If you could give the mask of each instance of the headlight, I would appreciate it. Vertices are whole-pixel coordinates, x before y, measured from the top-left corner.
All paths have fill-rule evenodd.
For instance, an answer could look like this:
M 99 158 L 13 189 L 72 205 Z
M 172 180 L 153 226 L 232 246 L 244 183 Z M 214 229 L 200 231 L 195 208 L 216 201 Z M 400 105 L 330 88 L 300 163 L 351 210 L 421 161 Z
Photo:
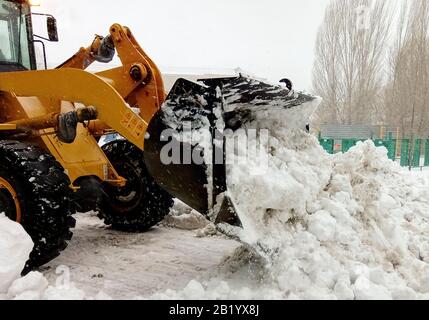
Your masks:
M 41 6 L 41 2 L 43 1 L 40 0 L 29 0 L 30 5 L 33 6 Z

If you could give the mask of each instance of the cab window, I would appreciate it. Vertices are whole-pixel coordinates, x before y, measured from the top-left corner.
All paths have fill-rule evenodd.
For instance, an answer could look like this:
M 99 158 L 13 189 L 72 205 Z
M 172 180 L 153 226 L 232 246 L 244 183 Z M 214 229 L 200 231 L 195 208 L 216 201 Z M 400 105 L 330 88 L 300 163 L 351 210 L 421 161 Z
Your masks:
M 0 0 L 0 64 L 8 64 L 19 65 L 31 70 L 31 64 L 29 48 L 29 44 L 26 19 L 28 19 L 29 9 L 22 5 L 4 0 Z

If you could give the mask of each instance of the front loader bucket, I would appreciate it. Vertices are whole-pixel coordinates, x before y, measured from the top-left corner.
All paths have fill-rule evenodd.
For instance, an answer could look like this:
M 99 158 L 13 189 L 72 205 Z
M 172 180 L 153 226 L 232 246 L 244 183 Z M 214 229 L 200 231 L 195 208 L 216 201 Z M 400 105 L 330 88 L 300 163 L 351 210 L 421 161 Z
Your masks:
M 300 93 L 294 93 L 279 86 L 271 85 L 246 77 L 241 76 L 233 78 L 211 79 L 200 80 L 197 84 L 180 78 L 174 86 L 161 109 L 153 118 L 149 125 L 145 139 L 145 162 L 150 173 L 161 187 L 172 195 L 209 218 L 215 224 L 224 223 L 240 226 L 239 216 L 232 200 L 228 195 L 224 147 L 225 140 L 222 134 L 225 129 L 235 130 L 253 126 L 257 123 L 266 125 L 258 120 L 275 121 L 280 118 L 290 120 L 290 127 L 305 129 L 309 118 L 316 108 L 312 103 L 315 97 Z
M 198 98 L 211 95 L 204 87 L 185 80 L 179 80 L 175 85 L 166 100 L 161 110 L 152 118 L 147 131 L 144 148 L 145 162 L 150 173 L 161 187 L 180 200 L 201 213 L 206 214 L 209 209 L 209 198 L 207 189 L 208 181 L 207 171 L 208 167 L 206 162 L 195 164 L 192 160 L 184 159 L 184 154 L 203 153 L 205 148 L 197 143 L 193 144 L 183 138 L 188 128 L 203 128 L 208 124 L 199 122 L 208 119 L 211 113 L 208 103 L 206 108 L 199 103 Z

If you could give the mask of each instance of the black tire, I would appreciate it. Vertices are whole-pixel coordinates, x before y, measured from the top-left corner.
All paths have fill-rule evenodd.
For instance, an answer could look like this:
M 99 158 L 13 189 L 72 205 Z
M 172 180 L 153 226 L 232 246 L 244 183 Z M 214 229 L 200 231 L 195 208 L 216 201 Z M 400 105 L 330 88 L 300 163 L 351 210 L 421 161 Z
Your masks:
M 34 247 L 23 273 L 25 273 L 46 263 L 57 257 L 67 246 L 67 242 L 72 236 L 70 229 L 75 226 L 75 220 L 71 216 L 74 212 L 71 189 L 69 188 L 70 182 L 61 165 L 49 154 L 43 151 L 39 147 L 15 141 L 0 141 L 0 176 L 12 186 L 18 198 L 21 214 L 20 222 L 26 231 L 31 237 L 34 243 Z M 17 221 L 16 205 L 10 199 L 10 192 L 4 189 L 0 191 L 2 195 L 0 199 L 0 211 L 4 212 L 10 219 Z
M 147 170 L 144 160 L 143 152 L 135 146 L 129 142 L 124 140 L 117 140 L 104 145 L 102 148 L 108 158 L 118 173 L 128 181 L 126 187 L 117 187 L 107 184 L 103 184 L 103 191 L 98 204 L 99 217 L 108 225 L 116 230 L 128 232 L 142 232 L 146 231 L 160 222 L 169 213 L 170 209 L 173 205 L 173 199 L 169 194 L 156 184 L 155 180 L 150 175 Z

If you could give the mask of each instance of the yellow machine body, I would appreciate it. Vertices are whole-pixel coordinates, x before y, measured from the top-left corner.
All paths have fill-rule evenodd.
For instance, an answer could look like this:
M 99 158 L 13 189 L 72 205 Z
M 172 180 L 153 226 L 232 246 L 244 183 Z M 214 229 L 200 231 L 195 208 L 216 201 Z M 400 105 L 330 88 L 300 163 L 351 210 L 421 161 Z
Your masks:
M 77 110 L 85 106 L 94 107 L 97 113 L 97 120 L 78 124 L 76 139 L 71 143 L 62 143 L 56 136 L 55 127 L 48 127 L 38 130 L 28 138 L 42 144 L 62 165 L 73 183 L 81 177 L 97 177 L 102 181 L 117 185 L 124 185 L 126 181 L 119 176 L 99 146 L 96 138 L 108 133 L 117 132 L 140 149 L 144 150 L 144 139 L 149 121 L 159 109 L 165 98 L 164 87 L 160 71 L 136 41 L 129 29 L 115 23 L 110 29 L 110 35 L 122 63 L 120 67 L 93 74 L 84 70 L 95 60 L 94 55 L 99 47 L 101 37 L 97 37 L 89 48 L 82 48 L 72 57 L 58 68 L 53 70 L 8 72 L 0 73 L 0 132 L 12 134 L 19 123 L 25 121 L 26 126 L 38 128 L 49 122 L 47 118 L 51 116 Z

